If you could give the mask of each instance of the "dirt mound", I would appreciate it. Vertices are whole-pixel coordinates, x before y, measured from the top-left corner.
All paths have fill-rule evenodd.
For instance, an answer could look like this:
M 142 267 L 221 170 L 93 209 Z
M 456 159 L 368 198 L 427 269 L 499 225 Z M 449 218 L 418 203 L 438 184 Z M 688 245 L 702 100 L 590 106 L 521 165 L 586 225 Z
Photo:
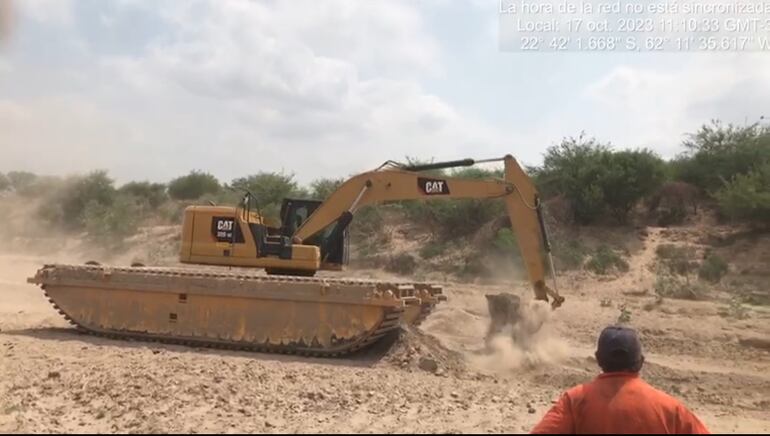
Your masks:
M 432 373 L 438 376 L 459 376 L 467 373 L 466 363 L 462 354 L 447 348 L 435 337 L 410 326 L 404 326 L 399 332 L 395 342 L 381 361 L 384 365 L 401 368 L 410 372 L 419 371 L 424 371 Z

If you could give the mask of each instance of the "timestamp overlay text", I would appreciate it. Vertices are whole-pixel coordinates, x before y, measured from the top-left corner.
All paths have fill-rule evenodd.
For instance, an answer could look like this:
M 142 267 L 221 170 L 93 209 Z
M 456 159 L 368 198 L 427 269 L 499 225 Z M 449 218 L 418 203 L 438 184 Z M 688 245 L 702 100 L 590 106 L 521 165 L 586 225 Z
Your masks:
M 501 50 L 516 52 L 551 52 L 568 51 L 599 52 L 767 52 L 770 56 L 770 0 L 498 0 L 500 26 L 499 43 Z

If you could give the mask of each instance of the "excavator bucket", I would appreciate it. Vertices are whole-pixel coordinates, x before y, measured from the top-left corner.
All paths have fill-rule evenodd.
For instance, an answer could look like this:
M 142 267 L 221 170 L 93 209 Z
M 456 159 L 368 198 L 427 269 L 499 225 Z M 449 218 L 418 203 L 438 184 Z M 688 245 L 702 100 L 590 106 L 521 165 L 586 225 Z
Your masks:
M 317 356 L 342 356 L 370 346 L 404 323 L 412 325 L 420 323 L 445 298 L 440 287 L 422 283 L 396 283 L 368 280 L 313 278 L 286 276 L 278 277 L 244 273 L 163 268 L 45 265 L 28 282 L 40 285 L 51 302 L 65 318 L 84 332 L 111 337 L 166 342 L 189 345 L 222 347 Z
M 489 346 L 491 340 L 496 336 L 506 332 L 510 332 L 511 338 L 515 343 L 521 344 L 534 335 L 543 327 L 544 322 L 544 318 L 532 317 L 527 317 L 528 311 L 522 307 L 522 302 L 519 296 L 509 293 L 501 293 L 497 294 L 485 294 L 490 317 L 490 321 L 485 341 L 486 345 Z

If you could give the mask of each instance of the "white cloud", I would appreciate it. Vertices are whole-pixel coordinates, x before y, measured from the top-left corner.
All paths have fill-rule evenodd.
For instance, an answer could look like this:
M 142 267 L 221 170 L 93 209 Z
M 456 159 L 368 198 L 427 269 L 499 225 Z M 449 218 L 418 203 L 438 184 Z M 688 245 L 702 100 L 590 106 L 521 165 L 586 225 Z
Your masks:
M 18 5 L 20 11 L 22 15 L 44 24 L 49 24 L 67 26 L 72 25 L 74 17 L 73 10 L 73 5 L 71 0 L 23 0 L 14 2 L 14 5 Z
M 153 8 L 165 19 L 169 30 L 138 55 L 101 56 L 81 70 L 84 79 L 93 85 L 83 94 L 68 94 L 66 102 L 23 102 L 30 115 L 29 123 L 9 122 L 9 133 L 0 143 L 35 144 L 37 159 L 49 162 L 36 168 L 52 168 L 62 163 L 60 152 L 71 146 L 70 156 L 78 156 L 66 165 L 68 171 L 107 167 L 121 179 L 143 175 L 162 180 L 194 168 L 207 169 L 225 180 L 261 170 L 291 170 L 301 182 L 366 170 L 388 159 L 402 159 L 406 156 L 455 158 L 473 148 L 483 151 L 499 142 L 495 131 L 480 122 L 468 119 L 440 98 L 426 92 L 416 79 L 441 72 L 439 45 L 424 30 L 418 13 L 406 2 L 307 2 L 289 7 L 283 2 L 259 3 L 235 0 L 188 3 L 144 3 L 142 7 Z M 17 145 L 3 150 L 5 166 L 21 166 L 30 157 Z M 48 147 L 58 150 L 51 155 L 42 151 Z M 100 14 L 100 21 L 113 19 Z
M 620 65 L 585 88 L 584 96 L 596 104 L 596 114 L 609 126 L 613 142 L 656 147 L 669 156 L 674 154 L 679 144 L 673 141 L 685 132 L 694 131 L 700 125 L 716 118 L 731 122 L 756 122 L 764 113 L 760 112 L 764 101 L 770 100 L 770 78 L 766 73 L 770 67 L 770 60 L 763 54 L 711 54 L 703 56 L 682 56 L 682 62 L 673 67 Z

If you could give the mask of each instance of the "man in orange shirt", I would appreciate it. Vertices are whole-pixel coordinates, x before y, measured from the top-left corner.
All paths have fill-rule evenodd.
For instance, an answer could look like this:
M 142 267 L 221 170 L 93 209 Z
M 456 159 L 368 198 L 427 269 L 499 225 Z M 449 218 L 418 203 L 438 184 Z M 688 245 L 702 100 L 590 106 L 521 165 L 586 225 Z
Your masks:
M 709 434 L 708 430 L 697 417 L 676 399 L 652 387 L 640 378 L 639 373 L 644 362 L 641 344 L 635 331 L 629 328 L 613 326 L 605 328 L 600 336 L 595 357 L 603 373 L 591 382 L 569 389 L 533 429 L 531 433 L 567 434 Z

